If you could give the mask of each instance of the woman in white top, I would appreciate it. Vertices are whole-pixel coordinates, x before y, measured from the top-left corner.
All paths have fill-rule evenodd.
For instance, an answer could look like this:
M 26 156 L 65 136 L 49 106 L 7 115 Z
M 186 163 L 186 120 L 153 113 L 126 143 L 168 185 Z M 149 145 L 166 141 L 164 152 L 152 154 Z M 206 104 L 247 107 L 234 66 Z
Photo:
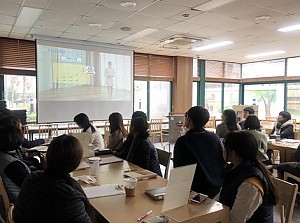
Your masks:
M 89 143 L 96 147 L 97 148 L 104 148 L 104 144 L 103 139 L 101 135 L 98 131 L 96 127 L 91 124 L 87 115 L 83 113 L 80 113 L 74 117 L 74 121 L 82 130 L 82 132 L 89 132 L 90 134 L 90 138 Z

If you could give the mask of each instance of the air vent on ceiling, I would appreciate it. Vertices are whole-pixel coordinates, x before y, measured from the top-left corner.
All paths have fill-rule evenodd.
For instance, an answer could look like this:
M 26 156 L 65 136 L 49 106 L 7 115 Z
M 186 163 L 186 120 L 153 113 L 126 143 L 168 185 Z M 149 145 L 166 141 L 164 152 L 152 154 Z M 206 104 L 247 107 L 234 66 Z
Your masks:
M 172 36 L 159 42 L 159 45 L 164 48 L 177 49 L 183 48 L 188 49 L 201 45 L 204 39 L 208 39 L 206 38 L 194 37 L 190 36 L 178 35 L 174 35 L 176 36 Z

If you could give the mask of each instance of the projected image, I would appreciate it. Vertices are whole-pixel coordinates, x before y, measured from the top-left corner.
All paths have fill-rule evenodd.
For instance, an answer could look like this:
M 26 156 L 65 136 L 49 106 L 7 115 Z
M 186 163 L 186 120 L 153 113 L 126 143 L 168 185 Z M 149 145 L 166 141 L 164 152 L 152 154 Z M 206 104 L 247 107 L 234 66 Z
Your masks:
M 38 68 L 39 78 L 38 82 L 39 100 L 42 101 L 132 101 L 132 64 L 131 57 L 127 55 L 123 55 L 74 49 L 65 48 L 53 46 L 38 45 Z

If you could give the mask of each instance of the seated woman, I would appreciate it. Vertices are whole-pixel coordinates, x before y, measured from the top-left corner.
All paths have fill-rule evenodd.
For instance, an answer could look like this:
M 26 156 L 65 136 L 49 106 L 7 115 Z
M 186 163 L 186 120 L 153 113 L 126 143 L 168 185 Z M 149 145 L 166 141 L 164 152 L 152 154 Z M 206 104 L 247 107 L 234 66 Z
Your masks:
M 269 223 L 273 222 L 273 205 L 276 205 L 278 201 L 278 192 L 275 180 L 271 173 L 265 168 L 264 164 L 257 160 L 257 156 L 258 148 L 257 141 L 252 134 L 247 131 L 238 131 L 229 133 L 224 140 L 224 144 L 226 152 L 227 160 L 233 163 L 234 167 L 226 174 L 225 178 L 219 198 L 219 201 L 230 208 L 230 223 L 247 222 L 255 223 L 260 222 Z
M 253 135 L 257 141 L 258 146 L 258 150 L 257 159 L 267 165 L 271 164 L 270 160 L 267 154 L 267 137 L 265 133 L 260 132 L 260 128 L 261 128 L 259 119 L 258 118 L 256 115 L 249 115 L 246 119 L 244 125 L 245 129 Z
M 9 199 L 11 203 L 15 203 L 17 199 L 19 192 L 24 180 L 31 172 L 27 165 L 21 160 L 13 156 L 9 153 L 19 148 L 23 141 L 23 135 L 22 131 L 18 128 L 9 124 L 8 126 L 1 126 L 0 129 L 0 175 L 3 179 L 3 182 L 7 191 Z
M 215 134 L 204 129 L 204 125 L 208 122 L 210 116 L 208 110 L 200 106 L 191 107 L 186 114 L 185 122 L 185 126 L 189 129 L 185 135 L 177 139 L 174 149 L 174 167 L 178 167 L 187 165 L 197 163 L 196 171 L 192 183 L 192 190 L 198 192 L 205 194 L 212 198 L 219 192 L 223 181 L 225 164 L 222 151 L 222 145 L 219 137 Z
M 49 146 L 46 156 L 47 164 L 45 171 L 39 171 L 32 174 L 27 178 L 23 185 L 17 202 L 13 211 L 13 218 L 15 223 L 39 223 L 37 222 L 51 223 L 55 222 L 60 223 L 84 223 L 107 222 L 92 206 L 89 202 L 81 186 L 68 174 L 77 168 L 81 161 L 83 151 L 80 143 L 74 136 L 63 135 L 54 139 Z
M 230 132 L 238 130 L 241 130 L 241 128 L 239 124 L 237 124 L 237 117 L 235 111 L 231 109 L 227 109 L 223 111 L 222 118 L 222 123 L 216 126 L 216 134 L 221 138 L 225 138 L 226 135 Z
M 132 119 L 139 117 L 143 118 L 146 121 L 147 127 L 148 130 L 147 115 L 142 111 L 135 111 L 132 115 L 131 123 L 130 126 L 130 130 L 129 134 L 128 134 L 126 139 L 123 144 L 122 148 L 119 149 L 113 152 L 114 155 L 119 157 L 123 159 L 126 159 L 132 143 L 134 136 L 133 132 L 132 131 Z
M 115 112 L 115 113 L 110 114 L 109 119 L 110 127 L 109 125 L 110 131 L 109 139 L 108 141 L 107 148 L 114 151 L 119 149 L 122 148 L 124 142 L 128 134 L 128 133 L 124 126 L 123 121 L 122 115 L 119 113 Z
M 160 176 L 163 176 L 162 175 L 159 164 L 158 155 L 156 149 L 148 137 L 149 137 L 147 121 L 143 118 L 142 117 L 132 118 L 131 125 L 132 129 L 132 133 L 134 137 L 129 150 L 126 160 L 139 166 L 143 168 L 151 171 L 156 173 Z
M 104 148 L 104 143 L 102 135 L 98 132 L 97 128 L 91 124 L 87 115 L 83 113 L 80 113 L 74 117 L 74 121 L 82 130 L 82 132 L 89 132 L 90 134 L 90 138 L 89 143 L 96 147 L 97 148 L 102 149 L 100 148 Z
M 44 168 L 44 160 L 42 156 L 39 157 L 39 158 L 41 162 L 37 159 L 33 157 L 26 156 L 24 152 L 24 150 L 31 148 L 42 144 L 45 143 L 45 139 L 38 139 L 31 141 L 30 141 L 25 138 L 24 138 L 22 143 L 20 147 L 15 150 L 15 157 L 19 159 L 23 162 L 33 171 L 38 169 L 40 170 Z M 21 128 L 21 123 L 20 119 L 16 116 L 12 115 L 9 115 L 4 117 L 0 118 L 0 126 L 12 125 L 18 128 L 22 131 Z
M 0 126 L 7 125 L 13 125 L 19 128 L 21 128 L 21 123 L 20 119 L 16 116 L 12 115 L 7 115 L 9 116 L 5 116 L 1 118 L 0 119 Z M 24 139 L 22 144 L 22 148 L 24 148 L 28 149 L 45 143 L 45 140 L 43 139 L 37 139 L 30 141 L 25 138 Z
M 281 140 L 282 139 L 285 138 L 290 139 L 294 139 L 294 126 L 291 119 L 291 115 L 290 113 L 285 111 L 281 111 L 278 116 L 277 119 L 277 121 L 274 126 L 270 134 L 270 136 L 275 134 L 276 135 L 280 135 Z

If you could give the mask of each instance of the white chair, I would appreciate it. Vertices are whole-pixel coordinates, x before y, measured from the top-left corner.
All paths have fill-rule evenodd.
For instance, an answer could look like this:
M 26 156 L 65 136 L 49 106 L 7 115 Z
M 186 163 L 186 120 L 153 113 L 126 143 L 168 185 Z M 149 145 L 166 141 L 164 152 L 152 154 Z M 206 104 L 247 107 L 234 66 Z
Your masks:
M 152 139 L 152 142 L 154 142 L 154 138 L 157 133 L 160 137 L 160 141 L 162 145 L 163 141 L 163 137 L 162 126 L 162 121 L 164 120 L 160 119 L 151 119 L 149 123 L 149 135 Z
M 67 133 L 69 134 L 70 133 L 80 133 L 81 131 L 81 130 L 78 125 L 74 122 L 69 122 L 68 125 Z

